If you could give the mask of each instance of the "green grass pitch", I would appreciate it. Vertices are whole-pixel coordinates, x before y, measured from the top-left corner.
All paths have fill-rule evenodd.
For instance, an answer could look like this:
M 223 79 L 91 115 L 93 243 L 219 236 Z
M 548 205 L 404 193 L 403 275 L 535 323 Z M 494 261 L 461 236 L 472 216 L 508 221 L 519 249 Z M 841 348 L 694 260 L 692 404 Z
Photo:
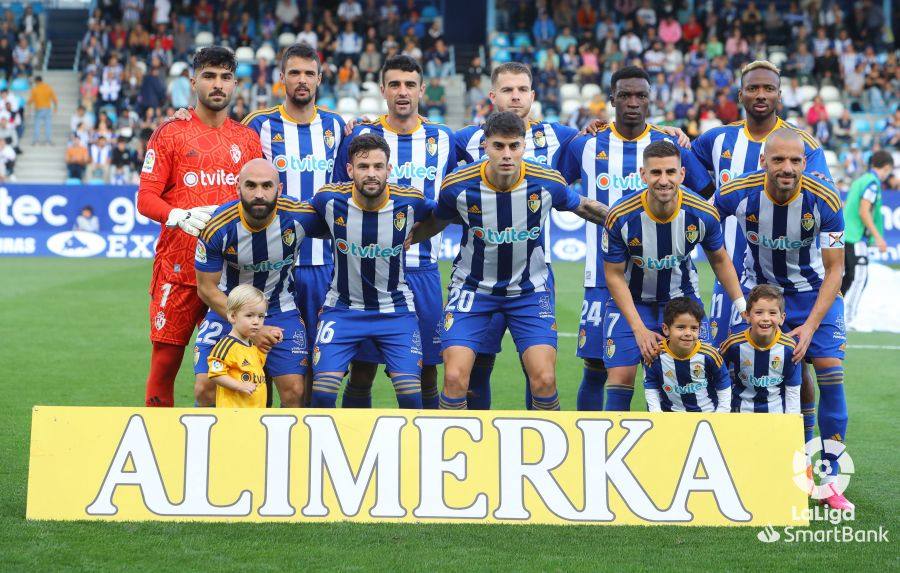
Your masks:
M 193 524 L 28 522 L 25 518 L 30 414 L 32 405 L 75 405 L 142 406 L 149 353 L 146 289 L 151 269 L 149 261 L 46 259 L 0 259 L 0 335 L 4 373 L 0 440 L 0 570 L 142 570 L 277 571 L 317 568 L 349 570 L 596 570 L 703 569 L 728 570 L 896 570 L 900 564 L 894 543 L 764 544 L 756 540 L 757 529 L 656 527 L 298 524 Z M 847 443 L 857 469 L 847 494 L 857 505 L 856 529 L 888 528 L 890 538 L 897 534 L 898 505 L 892 491 L 897 484 L 900 461 L 896 448 L 897 377 L 900 372 L 900 351 L 883 347 L 898 344 L 898 336 L 852 333 L 846 366 L 850 424 Z M 557 371 L 563 409 L 573 410 L 582 367 L 574 354 L 582 293 L 580 264 L 556 263 L 557 313 L 562 336 Z M 493 388 L 495 408 L 522 408 L 523 382 L 512 342 L 508 338 L 495 370 Z M 193 404 L 191 363 L 189 355 L 178 377 L 176 403 L 183 407 Z M 385 408 L 396 405 L 389 384 L 378 381 L 374 404 Z M 704 266 L 702 284 L 709 285 L 709 270 Z M 639 391 L 632 407 L 644 407 Z

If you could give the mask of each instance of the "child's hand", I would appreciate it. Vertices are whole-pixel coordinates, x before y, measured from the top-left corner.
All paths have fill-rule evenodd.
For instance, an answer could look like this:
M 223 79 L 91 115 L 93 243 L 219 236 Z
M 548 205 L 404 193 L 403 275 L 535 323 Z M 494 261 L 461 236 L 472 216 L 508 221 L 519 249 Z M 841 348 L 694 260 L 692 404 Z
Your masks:
M 239 391 L 244 394 L 248 395 L 252 395 L 257 388 L 257 384 L 252 382 L 242 382 L 239 387 Z

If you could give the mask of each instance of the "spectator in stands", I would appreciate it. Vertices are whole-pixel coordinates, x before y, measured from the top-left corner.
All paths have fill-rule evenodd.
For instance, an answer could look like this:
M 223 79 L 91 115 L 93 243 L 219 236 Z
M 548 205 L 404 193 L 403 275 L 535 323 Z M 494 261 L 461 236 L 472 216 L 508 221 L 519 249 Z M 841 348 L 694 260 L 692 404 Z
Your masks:
M 578 78 L 583 83 L 599 83 L 600 79 L 600 59 L 598 53 L 600 48 L 589 44 L 585 44 L 580 47 L 579 51 L 580 65 L 578 69 Z
M 578 53 L 578 47 L 574 45 L 569 45 L 567 50 L 561 55 L 560 70 L 565 77 L 565 81 L 571 83 L 575 80 L 581 66 L 581 58 Z
M 402 54 L 409 56 L 417 61 L 421 61 L 423 56 L 421 49 L 418 46 L 414 38 L 406 38 L 404 48 Z
M 117 54 L 111 54 L 108 63 L 102 70 L 99 92 L 101 105 L 111 105 L 117 109 L 122 85 L 123 68 L 118 62 Z
M 135 156 L 134 151 L 128 148 L 128 140 L 124 137 L 119 136 L 116 141 L 116 147 L 111 151 L 110 166 L 110 183 L 116 185 L 123 185 L 131 182 L 133 172 L 135 168 Z
M 552 43 L 556 35 L 556 26 L 545 10 L 541 10 L 532 28 L 532 34 L 538 46 L 546 46 Z
M 822 97 L 818 95 L 814 97 L 813 103 L 807 112 L 806 117 L 806 122 L 812 129 L 815 136 L 823 145 L 827 145 L 830 138 L 831 132 L 828 113 L 823 101 Z
M 401 36 L 413 36 L 417 39 L 421 39 L 425 33 L 425 29 L 424 25 L 420 20 L 418 11 L 413 11 L 409 13 L 408 20 L 404 21 L 400 28 L 400 32 Z
M 12 76 L 13 62 L 13 57 L 12 48 L 7 37 L 3 36 L 0 36 L 0 71 L 2 71 L 4 76 L 8 78 Z
M 257 78 L 250 91 L 250 106 L 252 110 L 257 110 L 269 107 L 273 104 L 272 88 L 267 75 L 262 73 L 257 75 Z
M 678 120 L 685 120 L 688 116 L 688 112 L 693 108 L 693 104 L 688 93 L 684 92 L 683 91 L 681 99 L 675 106 L 674 111 L 674 118 Z
M 342 60 L 349 57 L 354 61 L 357 59 L 363 48 L 363 39 L 355 30 L 352 22 L 347 21 L 344 26 L 344 30 L 338 36 L 336 54 Z
M 834 138 L 839 144 L 847 145 L 851 144 L 853 139 L 853 121 L 850 112 L 847 108 L 844 108 L 840 117 L 835 121 L 832 132 L 833 132 Z
M 438 77 L 442 78 L 451 76 L 454 72 L 449 51 L 444 41 L 440 38 L 435 44 L 433 49 L 429 52 L 425 68 L 426 74 L 430 77 Z
M 21 36 L 18 43 L 13 51 L 13 63 L 15 67 L 13 75 L 18 76 L 22 75 L 27 76 L 31 76 L 34 55 L 34 51 L 25 36 Z
M 847 153 L 842 162 L 846 175 L 851 178 L 855 178 L 862 174 L 866 169 L 867 165 L 860 147 L 853 142 L 850 147 L 850 151 Z
M 657 14 L 655 10 L 652 6 L 651 0 L 642 0 L 640 8 L 636 10 L 636 17 L 640 22 L 642 27 L 653 28 L 657 27 Z M 634 7 L 627 6 L 628 2 L 617 2 L 617 10 L 627 16 L 629 9 L 634 11 Z
M 297 43 L 305 43 L 311 46 L 312 48 L 317 49 L 318 43 L 318 36 L 314 28 L 312 21 L 307 20 L 304 24 L 302 31 L 297 34 L 296 39 Z
M 374 42 L 368 42 L 363 53 L 361 54 L 358 67 L 364 81 L 378 81 L 378 75 L 382 65 L 382 57 L 380 52 L 378 51 Z
M 167 89 L 172 106 L 177 109 L 182 108 L 189 108 L 191 101 L 191 86 L 189 76 L 189 69 L 184 68 L 178 78 L 174 79 L 169 85 Z
M 53 89 L 50 85 L 43 81 L 41 76 L 38 75 L 34 77 L 34 83 L 27 104 L 34 107 L 34 124 L 33 145 L 38 145 L 40 137 L 39 135 L 42 128 L 44 132 L 43 144 L 51 145 L 52 115 L 58 108 L 59 103 L 56 95 Z
M 7 142 L 18 154 L 19 152 L 19 139 L 14 125 L 11 121 L 11 118 L 7 115 L 0 114 L 0 138 Z
M 65 159 L 69 178 L 82 179 L 84 174 L 85 167 L 90 161 L 89 151 L 84 142 L 78 135 L 73 133 L 68 144 Z
M 782 93 L 781 100 L 785 116 L 789 113 L 793 113 L 799 116 L 802 114 L 802 102 L 800 98 L 800 87 L 798 78 L 792 77 L 788 86 L 782 87 Z
M 639 57 L 643 50 L 643 44 L 633 29 L 629 29 L 621 37 L 619 41 L 619 49 L 625 56 L 628 59 Z
M 434 110 L 441 114 L 442 116 L 446 114 L 446 90 L 439 77 L 432 76 L 425 90 L 424 99 L 424 105 L 426 116 Z
M 581 0 L 576 19 L 578 28 L 583 32 L 593 30 L 597 24 L 598 18 L 597 12 L 592 4 L 591 0 Z
M 662 44 L 659 42 L 655 42 L 650 48 L 643 53 L 643 67 L 651 76 L 662 72 L 665 61 L 665 55 L 662 50 Z
M 663 43 L 670 43 L 674 45 L 681 41 L 683 34 L 681 24 L 677 21 L 672 13 L 667 13 L 659 25 L 658 34 Z
M 337 15 L 339 20 L 349 23 L 352 25 L 356 23 L 363 15 L 363 9 L 361 4 L 355 0 L 342 0 L 339 5 L 337 11 Z
M 900 109 L 897 109 L 889 118 L 880 138 L 881 145 L 886 149 L 900 149 Z
M 206 0 L 201 0 L 193 7 L 194 17 L 194 32 L 195 34 L 201 31 L 212 32 L 214 16 L 214 7 Z
M 79 105 L 73 114 L 70 119 L 70 132 L 73 133 L 77 131 L 82 126 L 89 128 L 93 127 L 93 118 L 87 114 L 86 109 L 83 105 Z
M 106 182 L 108 177 L 112 150 L 106 137 L 102 136 L 89 146 L 90 162 L 88 169 L 88 177 L 90 181 L 99 182 Z
M 279 0 L 278 4 L 275 10 L 275 16 L 280 25 L 280 31 L 283 32 L 288 31 L 290 27 L 300 14 L 299 8 L 294 0 Z
M 360 94 L 359 88 L 360 78 L 359 70 L 353 63 L 352 58 L 346 57 L 338 71 L 337 78 L 336 92 L 339 97 L 347 97 L 358 98 Z
M 98 217 L 95 215 L 92 207 L 89 205 L 82 207 L 80 214 L 76 219 L 74 227 L 74 231 L 81 231 L 97 233 L 100 230 Z
M 731 97 L 729 97 L 727 91 L 724 90 L 719 93 L 715 108 L 715 115 L 724 125 L 735 121 L 739 118 L 739 112 L 737 106 Z
M 8 145 L 5 139 L 0 138 L 0 181 L 15 181 L 14 170 L 16 158 L 16 153 L 12 146 Z
M 573 34 L 570 26 L 564 26 L 560 34 L 556 38 L 554 43 L 557 52 L 561 54 L 567 51 L 569 46 L 577 46 L 578 42 Z
M 40 21 L 37 15 L 35 14 L 32 6 L 28 3 L 20 19 L 19 31 L 26 36 L 32 45 L 37 45 L 40 34 Z
M 151 70 L 143 76 L 138 95 L 137 100 L 139 115 L 145 115 L 147 110 L 151 108 L 156 109 L 164 104 L 166 96 L 166 90 L 161 78 L 162 72 L 160 62 L 155 62 L 152 66 Z

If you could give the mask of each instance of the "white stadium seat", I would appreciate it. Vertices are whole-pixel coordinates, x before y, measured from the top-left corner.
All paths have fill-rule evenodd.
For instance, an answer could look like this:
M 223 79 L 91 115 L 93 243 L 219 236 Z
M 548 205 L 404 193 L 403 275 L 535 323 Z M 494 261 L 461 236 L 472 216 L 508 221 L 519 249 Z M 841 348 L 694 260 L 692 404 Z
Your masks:
M 811 100 L 804 102 L 801 106 L 802 114 L 804 118 L 805 118 L 809 110 L 812 106 L 813 104 Z
M 601 94 L 601 88 L 596 84 L 590 83 L 584 85 L 581 89 L 581 97 L 586 101 L 590 100 L 596 95 Z
M 378 97 L 380 97 L 380 90 L 379 86 L 376 82 L 372 81 L 367 81 L 362 83 L 362 91 L 363 95 L 368 95 Z
M 836 87 L 832 86 L 823 86 L 819 91 L 819 95 L 825 103 L 834 102 L 838 102 L 842 99 L 839 91 Z
M 578 99 L 580 96 L 580 90 L 578 85 L 573 83 L 566 83 L 561 85 L 560 90 L 560 95 L 563 100 L 570 99 Z
M 169 77 L 176 77 L 180 76 L 183 71 L 188 68 L 188 64 L 183 61 L 176 61 L 170 66 L 169 73 Z
M 257 49 L 255 56 L 255 60 L 263 59 L 270 63 L 275 61 L 276 54 L 272 46 L 267 43 L 265 43 Z
M 278 38 L 278 46 L 283 48 L 292 44 L 296 43 L 296 35 L 290 32 L 285 32 L 280 34 Z
M 840 164 L 839 158 L 835 152 L 831 150 L 825 149 L 824 151 L 824 155 L 827 165 L 832 168 Z
M 365 97 L 360 101 L 358 109 L 359 113 L 364 115 L 369 114 L 377 115 L 380 110 L 379 99 L 372 97 Z
M 700 129 L 701 133 L 709 130 L 715 127 L 718 127 L 722 125 L 722 123 L 719 119 L 715 118 L 710 118 L 701 121 L 700 125 Z
M 350 114 L 352 115 L 358 113 L 359 105 L 356 99 L 351 97 L 343 97 L 338 100 L 337 109 L 340 114 Z
M 844 109 L 844 104 L 839 101 L 831 101 L 824 104 L 829 117 L 829 119 L 833 121 L 838 119 L 843 113 Z
M 567 99 L 563 101 L 560 112 L 561 116 L 567 119 L 570 116 L 578 111 L 582 104 L 579 99 Z
M 237 48 L 235 53 L 235 57 L 238 63 L 255 63 L 255 54 L 253 48 L 245 46 Z
M 788 56 L 785 52 L 779 51 L 774 51 L 769 54 L 768 58 L 770 62 L 776 66 L 780 67 L 788 60 Z
M 814 86 L 810 86 L 800 86 L 797 91 L 797 96 L 801 102 L 811 102 L 817 94 L 817 90 Z
M 539 120 L 542 116 L 542 105 L 540 101 L 534 100 L 531 106 L 530 113 L 531 118 L 535 120 Z
M 197 48 L 207 47 L 213 45 L 215 41 L 215 39 L 212 33 L 204 31 L 197 33 L 195 38 L 194 43 Z

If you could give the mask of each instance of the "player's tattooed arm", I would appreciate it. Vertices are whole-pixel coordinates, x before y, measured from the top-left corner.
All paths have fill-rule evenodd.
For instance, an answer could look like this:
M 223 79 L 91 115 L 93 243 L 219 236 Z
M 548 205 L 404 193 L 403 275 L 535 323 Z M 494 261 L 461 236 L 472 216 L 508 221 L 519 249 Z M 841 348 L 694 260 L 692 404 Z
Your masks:
M 432 213 L 428 219 L 415 224 L 404 242 L 404 248 L 408 250 L 411 245 L 422 242 L 441 232 L 445 228 L 454 221 L 449 220 L 439 219 Z
M 212 310 L 223 317 L 227 317 L 227 297 L 218 287 L 221 277 L 222 271 L 214 272 L 207 272 L 196 270 L 197 293 L 200 299 Z
M 579 205 L 572 212 L 582 218 L 598 225 L 604 225 L 609 208 L 601 202 L 582 196 Z

